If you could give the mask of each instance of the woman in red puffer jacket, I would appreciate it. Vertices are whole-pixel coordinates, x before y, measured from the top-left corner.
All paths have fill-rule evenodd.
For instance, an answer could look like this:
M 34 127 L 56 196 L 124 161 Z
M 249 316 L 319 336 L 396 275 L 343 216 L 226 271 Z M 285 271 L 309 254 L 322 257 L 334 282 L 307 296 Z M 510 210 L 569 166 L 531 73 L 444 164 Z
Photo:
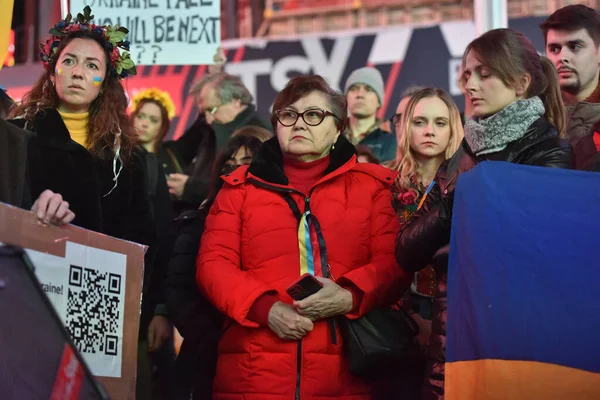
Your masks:
M 250 166 L 241 168 L 223 178 L 226 183 L 218 195 L 207 219 L 197 264 L 197 283 L 208 299 L 229 318 L 219 346 L 219 356 L 214 391 L 214 399 L 274 400 L 311 399 L 329 397 L 351 400 L 371 399 L 368 383 L 349 374 L 347 362 L 343 355 L 343 339 L 330 318 L 341 314 L 351 318 L 359 318 L 374 308 L 393 303 L 410 284 L 410 277 L 399 268 L 394 259 L 394 244 L 399 225 L 394 213 L 390 184 L 394 181 L 395 173 L 377 165 L 357 164 L 355 148 L 342 135 L 348 109 L 344 96 L 333 90 L 320 76 L 293 78 L 275 101 L 272 121 L 278 137 L 265 142 Z M 320 292 L 294 303 L 285 290 L 303 274 L 309 272 L 324 285 Z

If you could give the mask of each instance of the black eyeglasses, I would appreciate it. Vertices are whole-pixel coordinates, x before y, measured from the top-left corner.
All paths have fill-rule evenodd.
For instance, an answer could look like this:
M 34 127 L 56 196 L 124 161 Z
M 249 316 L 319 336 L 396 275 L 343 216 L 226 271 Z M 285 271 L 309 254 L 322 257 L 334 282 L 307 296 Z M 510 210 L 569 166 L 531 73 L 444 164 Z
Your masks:
M 402 117 L 402 113 L 396 113 L 398 114 L 394 114 L 390 119 L 391 122 L 395 125 L 399 125 L 401 121 Z
M 331 116 L 337 119 L 339 118 L 336 115 L 329 111 L 322 109 L 312 109 L 299 113 L 295 111 L 288 109 L 274 111 L 278 120 L 282 125 L 287 127 L 292 126 L 296 123 L 300 116 L 308 126 L 316 126 L 320 124 L 327 116 Z

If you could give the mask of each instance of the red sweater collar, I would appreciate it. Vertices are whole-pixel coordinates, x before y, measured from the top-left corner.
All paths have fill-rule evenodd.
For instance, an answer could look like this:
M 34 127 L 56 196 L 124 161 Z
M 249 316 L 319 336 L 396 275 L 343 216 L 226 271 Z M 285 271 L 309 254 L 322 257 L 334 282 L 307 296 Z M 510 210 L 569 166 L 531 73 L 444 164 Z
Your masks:
M 330 158 L 328 154 L 326 157 L 310 162 L 304 162 L 284 155 L 283 164 L 283 170 L 289 181 L 289 186 L 307 195 L 313 185 L 316 184 L 319 179 L 322 178 L 330 162 Z

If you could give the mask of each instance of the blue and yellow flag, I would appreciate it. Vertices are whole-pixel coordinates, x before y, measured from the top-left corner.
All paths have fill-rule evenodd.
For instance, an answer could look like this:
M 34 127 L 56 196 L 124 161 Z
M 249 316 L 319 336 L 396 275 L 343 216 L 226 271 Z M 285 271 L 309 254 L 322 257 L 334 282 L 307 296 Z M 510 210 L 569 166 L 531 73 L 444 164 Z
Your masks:
M 600 399 L 600 174 L 584 172 L 525 166 L 496 162 L 485 162 L 459 178 L 455 198 L 448 282 L 446 400 L 528 399 Z
M 0 0 L 0 65 L 0 69 L 1 69 L 8 54 L 9 42 L 12 19 L 14 0 Z

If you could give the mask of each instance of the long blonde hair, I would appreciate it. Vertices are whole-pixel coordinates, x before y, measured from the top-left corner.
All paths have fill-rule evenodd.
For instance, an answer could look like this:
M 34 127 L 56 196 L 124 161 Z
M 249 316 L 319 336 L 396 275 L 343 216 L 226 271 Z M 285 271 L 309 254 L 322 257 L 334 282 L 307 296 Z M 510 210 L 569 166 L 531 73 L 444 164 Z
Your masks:
M 463 128 L 459 110 L 455 103 L 447 92 L 438 88 L 429 87 L 421 90 L 411 96 L 401 120 L 399 140 L 397 146 L 397 155 L 390 168 L 399 172 L 394 185 L 400 190 L 407 190 L 411 188 L 411 179 L 416 178 L 418 182 L 420 177 L 419 167 L 412 150 L 410 146 L 411 128 L 411 124 L 416 106 L 422 99 L 433 97 L 437 97 L 443 101 L 448 108 L 450 119 L 449 124 L 451 129 L 449 142 L 445 154 L 445 159 L 450 158 L 457 150 L 463 138 Z

